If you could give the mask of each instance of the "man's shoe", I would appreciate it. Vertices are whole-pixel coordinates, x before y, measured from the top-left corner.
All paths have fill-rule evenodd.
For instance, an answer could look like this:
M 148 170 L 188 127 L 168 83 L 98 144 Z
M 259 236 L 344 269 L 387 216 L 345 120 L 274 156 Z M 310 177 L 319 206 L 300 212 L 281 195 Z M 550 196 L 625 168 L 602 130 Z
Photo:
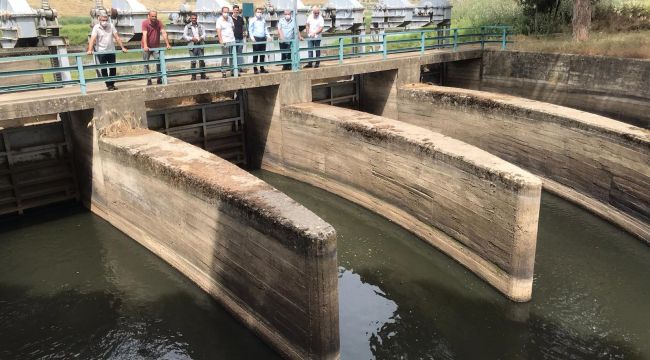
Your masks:
M 196 76 L 192 75 L 194 76 L 191 76 L 191 81 L 195 81 L 197 79 Z
M 318 63 L 317 62 L 314 66 L 314 68 L 319 68 L 320 64 Z
M 222 72 L 222 78 L 227 78 L 227 73 L 226 72 Z
M 269 73 L 266 69 L 262 68 L 261 67 L 260 73 L 266 73 L 264 74 Z
M 117 90 L 117 87 L 113 86 L 108 86 L 107 89 L 109 91 L 113 91 Z
M 312 66 L 313 68 L 312 63 L 308 63 L 308 64 L 303 67 L 306 68 L 312 68 Z
M 152 81 L 150 78 L 148 81 L 147 79 L 147 84 L 148 86 L 152 85 Z
M 157 83 L 156 81 L 157 84 L 162 84 L 162 79 L 157 79 Z
M 259 74 L 259 72 L 257 68 L 252 69 L 254 70 L 254 74 Z
M 202 80 L 206 80 L 210 78 L 206 75 L 205 75 L 201 76 L 201 78 Z

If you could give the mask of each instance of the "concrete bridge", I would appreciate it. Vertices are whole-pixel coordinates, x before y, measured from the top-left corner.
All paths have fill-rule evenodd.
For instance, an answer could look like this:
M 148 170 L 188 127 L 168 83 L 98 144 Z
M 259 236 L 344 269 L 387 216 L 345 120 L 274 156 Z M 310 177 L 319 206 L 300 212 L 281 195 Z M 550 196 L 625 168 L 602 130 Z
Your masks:
M 21 212 L 35 205 L 77 197 L 95 212 L 189 277 L 286 358 L 335 359 L 339 353 L 336 230 L 305 208 L 237 166 L 267 169 L 326 189 L 370 209 L 399 224 L 458 261 L 514 301 L 528 301 L 531 297 L 541 187 L 574 201 L 650 243 L 650 133 L 644 129 L 586 112 L 504 95 L 418 84 L 424 77 L 445 85 L 476 87 L 484 78 L 486 50 L 473 49 L 457 51 L 438 50 L 325 65 L 319 69 L 193 82 L 178 81 L 162 86 L 143 87 L 139 82 L 127 83 L 115 92 L 92 91 L 83 96 L 66 89 L 0 95 L 0 124 L 2 128 L 1 213 Z

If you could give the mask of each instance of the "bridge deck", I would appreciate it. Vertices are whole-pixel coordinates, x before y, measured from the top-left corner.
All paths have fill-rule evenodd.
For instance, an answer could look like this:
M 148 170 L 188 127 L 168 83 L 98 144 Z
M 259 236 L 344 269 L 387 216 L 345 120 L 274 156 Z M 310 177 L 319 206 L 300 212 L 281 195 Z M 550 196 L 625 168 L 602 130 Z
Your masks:
M 268 68 L 269 74 L 255 75 L 250 71 L 237 78 L 222 78 L 220 73 L 213 73 L 208 81 L 189 81 L 189 76 L 174 77 L 169 79 L 169 85 L 146 86 L 146 80 L 139 80 L 120 82 L 118 93 L 129 92 L 128 96 L 135 96 L 146 101 L 202 94 L 207 92 L 214 93 L 266 86 L 278 85 L 282 82 L 298 79 L 304 80 L 309 79 L 314 80 L 382 71 L 395 70 L 405 66 L 413 66 L 481 58 L 482 54 L 480 47 L 467 47 L 457 51 L 449 50 L 429 50 L 421 53 L 390 54 L 385 60 L 381 55 L 347 59 L 341 65 L 336 61 L 323 61 L 319 69 L 305 69 L 298 72 L 281 71 L 275 66 Z M 54 89 L 36 90 L 4 94 L 0 94 L 0 127 L 17 126 L 21 124 L 21 118 L 28 118 L 69 111 L 92 109 L 99 100 L 98 95 L 107 93 L 104 83 L 93 83 L 88 86 L 88 95 L 81 95 L 78 86 L 71 86 Z

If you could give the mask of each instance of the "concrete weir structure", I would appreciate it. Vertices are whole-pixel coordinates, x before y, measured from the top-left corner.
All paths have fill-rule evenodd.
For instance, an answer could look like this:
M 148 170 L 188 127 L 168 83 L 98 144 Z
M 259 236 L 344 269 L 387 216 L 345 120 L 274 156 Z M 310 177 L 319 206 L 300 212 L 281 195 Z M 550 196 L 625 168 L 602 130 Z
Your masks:
M 541 182 L 537 177 L 477 148 L 434 132 L 383 117 L 323 104 L 305 103 L 282 107 L 279 116 L 268 118 L 270 122 L 259 119 L 252 120 L 257 135 L 265 139 L 251 139 L 253 143 L 266 145 L 257 152 L 262 155 L 261 167 L 315 185 L 359 204 L 401 225 L 458 261 L 514 301 L 527 301 L 531 299 L 534 261 L 541 190 Z
M 511 96 L 477 91 L 420 84 L 404 85 L 398 90 L 399 120 L 448 135 L 479 147 L 508 161 L 527 169 L 543 178 L 545 189 L 578 204 L 600 216 L 616 224 L 650 244 L 650 131 L 583 111 Z
M 338 359 L 339 349 L 336 232 L 330 225 L 274 188 L 227 161 L 180 140 L 145 129 L 132 129 L 120 121 L 103 128 L 86 127 L 87 112 L 72 113 L 70 119 L 79 167 L 83 178 L 89 180 L 82 192 L 92 210 L 177 269 L 211 295 L 237 318 L 288 359 Z

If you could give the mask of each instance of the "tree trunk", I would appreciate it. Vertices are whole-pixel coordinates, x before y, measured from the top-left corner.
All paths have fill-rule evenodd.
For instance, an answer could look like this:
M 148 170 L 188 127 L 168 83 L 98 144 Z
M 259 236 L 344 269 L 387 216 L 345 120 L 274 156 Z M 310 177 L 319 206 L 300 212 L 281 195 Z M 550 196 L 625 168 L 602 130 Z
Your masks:
M 588 39 L 589 35 L 589 30 L 591 23 L 591 0 L 573 0 L 573 15 L 572 19 L 573 37 L 574 41 L 584 41 Z

